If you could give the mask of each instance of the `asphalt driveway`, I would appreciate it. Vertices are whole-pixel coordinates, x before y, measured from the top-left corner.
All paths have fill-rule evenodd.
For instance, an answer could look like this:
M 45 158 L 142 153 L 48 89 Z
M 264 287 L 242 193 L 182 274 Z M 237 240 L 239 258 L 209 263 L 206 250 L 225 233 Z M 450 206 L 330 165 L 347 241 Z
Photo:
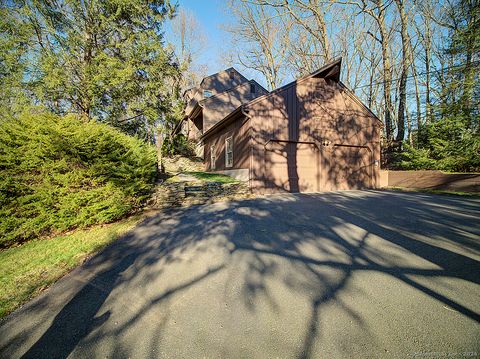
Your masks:
M 7 358 L 75 357 L 80 358 L 294 358 L 475 357 L 480 356 L 480 199 L 370 190 L 307 195 L 281 195 L 245 201 L 199 206 L 162 213 L 146 221 L 125 237 L 58 282 L 44 294 L 11 315 L 0 326 L 0 357 Z

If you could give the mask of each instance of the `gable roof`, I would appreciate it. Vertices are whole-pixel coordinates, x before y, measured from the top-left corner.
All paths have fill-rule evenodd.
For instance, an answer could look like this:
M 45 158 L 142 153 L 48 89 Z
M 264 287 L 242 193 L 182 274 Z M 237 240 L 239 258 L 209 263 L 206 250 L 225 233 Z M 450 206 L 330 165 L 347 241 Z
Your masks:
M 254 83 L 255 84 L 262 88 L 264 91 L 268 93 L 268 90 L 267 90 L 257 82 L 255 80 L 251 79 L 237 85 L 224 91 L 198 101 L 198 103 L 201 107 L 205 107 L 203 105 L 211 100 L 233 91 L 245 85 Z
M 227 91 L 220 92 L 216 94 L 198 101 L 197 102 L 190 113 L 191 114 L 198 114 L 198 111 L 204 108 L 205 104 L 209 102 L 214 99 L 233 91 L 239 88 L 248 84 L 252 84 L 253 83 L 261 88 L 264 92 L 268 93 L 268 90 L 267 90 L 256 81 L 252 79 L 241 83 L 233 87 L 226 90 Z M 186 117 L 190 117 L 186 115 L 182 118 L 182 122 Z
M 258 97 L 247 103 L 240 106 L 235 110 L 217 123 L 208 130 L 202 134 L 201 139 L 204 139 L 221 127 L 241 113 L 245 114 L 244 110 L 249 106 L 272 96 L 286 89 L 315 77 L 328 78 L 334 79 L 347 94 L 350 97 L 356 102 L 370 115 L 383 125 L 383 124 L 375 114 L 351 91 L 340 81 L 340 74 L 342 58 L 340 57 L 325 65 L 319 69 L 311 73 L 278 88 L 264 95 Z
M 213 77 L 217 77 L 221 74 L 227 72 L 234 71 L 242 77 L 243 79 L 248 80 L 248 79 L 237 70 L 233 67 L 229 67 L 229 68 L 219 71 L 213 74 L 207 76 L 203 78 L 202 79 L 199 84 L 199 85 L 189 88 L 185 90 L 184 91 L 182 95 L 183 96 L 188 92 L 194 90 L 199 90 L 204 82 L 206 80 Z
M 323 77 L 319 75 L 326 73 L 328 74 L 335 69 L 335 66 L 338 66 L 338 70 L 335 74 L 334 78 L 338 83 L 340 71 L 342 58 L 340 57 L 325 65 L 319 69 L 311 73 L 293 81 L 272 91 L 267 94 L 258 97 L 244 105 L 247 106 L 256 103 L 262 100 L 278 93 L 286 89 L 303 82 L 311 78 L 316 77 Z
M 203 78 L 198 87 L 202 88 L 201 87 L 205 80 L 206 80 L 213 77 L 217 77 L 221 74 L 225 73 L 226 72 L 234 71 L 246 80 L 248 79 L 244 76 L 237 70 L 233 67 L 230 67 L 226 69 L 210 75 Z
M 265 95 L 256 98 L 243 106 L 247 107 L 248 106 L 271 96 L 288 88 L 312 78 L 319 77 L 326 78 L 330 78 L 334 79 L 345 92 L 351 98 L 365 110 L 367 114 L 372 116 L 379 122 L 383 125 L 383 122 L 360 100 L 356 94 L 352 91 L 344 84 L 340 80 L 340 74 L 342 59 L 342 57 L 340 57 L 325 65 L 319 69 L 313 72 L 276 89 Z

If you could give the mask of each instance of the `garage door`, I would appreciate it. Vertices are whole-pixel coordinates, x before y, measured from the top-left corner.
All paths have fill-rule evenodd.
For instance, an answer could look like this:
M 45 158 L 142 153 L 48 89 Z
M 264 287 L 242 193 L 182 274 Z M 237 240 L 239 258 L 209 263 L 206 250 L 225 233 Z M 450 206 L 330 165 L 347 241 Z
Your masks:
M 310 192 L 343 190 L 369 188 L 372 186 L 372 167 L 371 154 L 367 148 L 354 146 L 336 145 L 320 151 L 314 144 L 277 141 L 272 141 L 265 146 L 264 169 L 264 193 L 291 192 Z
M 330 188 L 325 188 L 328 190 L 342 190 L 368 188 L 371 187 L 372 168 L 370 158 L 370 153 L 367 148 L 362 147 L 344 146 L 335 145 L 330 153 L 329 167 L 330 169 L 328 176 L 330 181 Z
M 306 143 L 286 142 L 270 142 L 265 147 L 264 179 L 265 183 L 265 193 L 272 193 L 285 191 L 288 192 L 314 192 L 319 191 L 319 181 L 320 177 L 319 168 L 319 155 L 317 147 L 313 144 Z

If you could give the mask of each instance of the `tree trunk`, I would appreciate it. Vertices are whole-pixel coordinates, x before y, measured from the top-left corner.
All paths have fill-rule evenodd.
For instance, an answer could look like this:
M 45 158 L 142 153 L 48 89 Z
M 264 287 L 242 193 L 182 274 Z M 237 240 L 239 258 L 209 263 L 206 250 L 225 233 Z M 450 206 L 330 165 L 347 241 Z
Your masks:
M 384 17 L 382 16 L 379 22 L 379 26 L 381 37 L 382 56 L 383 72 L 383 89 L 385 109 L 385 118 L 386 138 L 389 146 L 393 138 L 392 123 L 392 111 L 391 88 L 391 74 L 390 61 L 388 51 L 388 43 L 384 21 Z
M 162 132 L 160 126 L 157 126 L 156 146 L 157 150 L 157 172 L 160 173 L 164 173 L 165 171 L 163 166 L 162 157 L 162 152 L 163 142 L 164 140 Z
M 403 0 L 395 0 L 400 16 L 401 31 L 402 51 L 402 70 L 400 82 L 399 93 L 399 101 L 397 119 L 397 132 L 396 141 L 400 142 L 404 140 L 405 134 L 405 117 L 406 95 L 406 88 L 409 64 L 410 57 L 408 52 L 409 48 L 409 39 L 407 25 L 408 20 L 405 11 Z
M 432 107 L 430 95 L 430 82 L 431 84 L 430 77 L 430 61 L 427 50 L 425 50 L 426 54 L 425 66 L 426 72 L 426 107 L 427 105 L 426 112 L 426 117 L 425 121 L 426 123 L 430 123 L 432 119 Z

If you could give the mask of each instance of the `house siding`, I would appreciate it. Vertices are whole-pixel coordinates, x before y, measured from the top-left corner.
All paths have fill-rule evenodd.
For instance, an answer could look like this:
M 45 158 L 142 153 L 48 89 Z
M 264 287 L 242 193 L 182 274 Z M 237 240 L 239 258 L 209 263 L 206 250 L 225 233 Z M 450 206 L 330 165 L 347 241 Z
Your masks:
M 229 125 L 222 128 L 217 132 L 212 134 L 204 139 L 205 163 L 205 169 L 210 170 L 219 171 L 237 169 L 249 169 L 250 159 L 250 148 L 249 144 L 250 132 L 250 122 L 245 116 L 241 116 Z M 225 167 L 225 140 L 231 136 L 233 140 L 233 167 Z M 211 149 L 214 146 L 216 153 L 215 169 L 212 169 L 211 158 Z
M 202 115 L 201 113 L 200 116 L 196 118 L 194 123 L 193 119 L 188 118 L 184 121 L 185 125 L 186 133 L 186 137 L 190 140 L 195 140 L 199 138 L 202 134 L 202 130 L 197 126 L 199 123 L 201 124 L 203 120 Z M 198 124 L 196 126 L 195 122 Z
M 380 151 L 379 139 L 381 123 L 341 85 L 333 81 L 320 78 L 311 78 L 293 84 L 260 100 L 246 105 L 245 109 L 251 118 L 252 137 L 251 160 L 251 187 L 254 192 L 304 192 L 359 188 L 374 188 L 378 186 Z

